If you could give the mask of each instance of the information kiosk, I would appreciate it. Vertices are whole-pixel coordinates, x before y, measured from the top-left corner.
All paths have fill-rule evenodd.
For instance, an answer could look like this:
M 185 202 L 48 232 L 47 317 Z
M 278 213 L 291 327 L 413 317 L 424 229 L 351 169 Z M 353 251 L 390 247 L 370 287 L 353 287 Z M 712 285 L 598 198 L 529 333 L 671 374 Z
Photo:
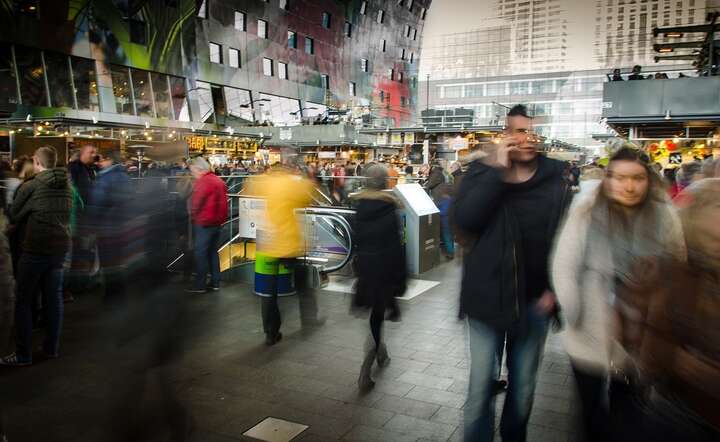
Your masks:
M 402 217 L 408 269 L 411 274 L 418 275 L 431 269 L 438 264 L 439 259 L 440 217 L 439 210 L 424 189 L 417 183 L 399 184 L 394 188 L 395 195 L 403 202 Z

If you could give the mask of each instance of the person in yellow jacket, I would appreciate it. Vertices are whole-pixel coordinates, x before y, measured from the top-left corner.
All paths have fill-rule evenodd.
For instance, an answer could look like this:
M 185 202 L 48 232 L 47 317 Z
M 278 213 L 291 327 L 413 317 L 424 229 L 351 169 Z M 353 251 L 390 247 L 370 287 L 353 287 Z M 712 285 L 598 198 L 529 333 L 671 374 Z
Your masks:
M 279 294 L 289 295 L 295 293 L 294 274 L 293 269 L 297 269 L 296 258 L 304 255 L 306 247 L 303 229 L 295 213 L 296 209 L 307 207 L 311 201 L 312 182 L 302 176 L 293 169 L 285 165 L 275 165 L 265 174 L 252 179 L 245 193 L 250 196 L 259 197 L 265 201 L 265 216 L 257 227 L 257 237 L 255 293 L 262 297 L 262 316 L 267 345 L 273 345 L 283 338 L 280 332 L 281 318 L 277 299 Z M 300 311 L 303 313 L 303 304 Z

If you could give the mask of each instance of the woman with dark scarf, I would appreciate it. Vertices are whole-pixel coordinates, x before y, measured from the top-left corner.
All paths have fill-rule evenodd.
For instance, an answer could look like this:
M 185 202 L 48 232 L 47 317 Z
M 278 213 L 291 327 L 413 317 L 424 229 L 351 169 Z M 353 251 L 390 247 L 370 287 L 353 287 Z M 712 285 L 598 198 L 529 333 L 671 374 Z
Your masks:
M 386 347 L 381 338 L 382 325 L 386 314 L 386 309 L 390 311 L 390 320 L 398 320 L 399 311 L 395 297 L 403 295 L 406 289 L 407 269 L 399 219 L 396 213 L 399 203 L 392 193 L 384 191 L 387 187 L 388 172 L 384 165 L 375 164 L 368 167 L 365 172 L 366 178 L 365 189 L 354 197 L 356 212 L 353 231 L 353 236 L 355 243 L 355 270 L 358 278 L 353 301 L 353 309 L 370 309 L 370 327 L 373 340 L 368 343 L 358 382 L 360 390 L 368 390 L 375 385 L 370 373 L 376 359 L 380 367 L 386 366 L 390 360 Z

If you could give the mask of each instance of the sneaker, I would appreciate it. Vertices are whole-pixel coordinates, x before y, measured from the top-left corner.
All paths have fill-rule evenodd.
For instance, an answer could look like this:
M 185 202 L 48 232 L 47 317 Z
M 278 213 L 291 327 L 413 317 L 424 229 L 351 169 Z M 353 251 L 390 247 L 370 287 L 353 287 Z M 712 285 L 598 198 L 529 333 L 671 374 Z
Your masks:
M 220 291 L 220 287 L 218 286 L 208 286 L 207 289 L 209 291 Z
M 18 359 L 16 353 L 13 353 L 0 359 L 0 365 L 9 366 L 28 366 L 32 364 L 31 362 L 27 361 L 22 361 Z
M 187 293 L 196 294 L 201 294 L 206 293 L 206 291 L 208 290 L 204 289 L 188 288 L 190 289 L 185 289 L 186 294 Z

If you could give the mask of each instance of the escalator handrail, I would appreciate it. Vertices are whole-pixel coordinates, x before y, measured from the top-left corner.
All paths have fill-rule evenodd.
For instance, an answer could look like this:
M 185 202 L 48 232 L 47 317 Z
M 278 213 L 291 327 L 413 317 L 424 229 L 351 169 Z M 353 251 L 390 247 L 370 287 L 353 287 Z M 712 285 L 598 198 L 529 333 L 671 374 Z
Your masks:
M 327 208 L 320 208 L 308 207 L 310 208 L 299 209 L 298 211 L 307 215 L 319 215 L 331 218 L 337 221 L 346 231 L 348 240 L 348 252 L 344 259 L 339 264 L 332 266 L 322 268 L 323 273 L 330 273 L 341 269 L 349 262 L 353 254 L 352 228 L 345 218 L 338 214 L 332 212 L 338 212 Z M 355 211 L 347 211 L 351 213 Z

